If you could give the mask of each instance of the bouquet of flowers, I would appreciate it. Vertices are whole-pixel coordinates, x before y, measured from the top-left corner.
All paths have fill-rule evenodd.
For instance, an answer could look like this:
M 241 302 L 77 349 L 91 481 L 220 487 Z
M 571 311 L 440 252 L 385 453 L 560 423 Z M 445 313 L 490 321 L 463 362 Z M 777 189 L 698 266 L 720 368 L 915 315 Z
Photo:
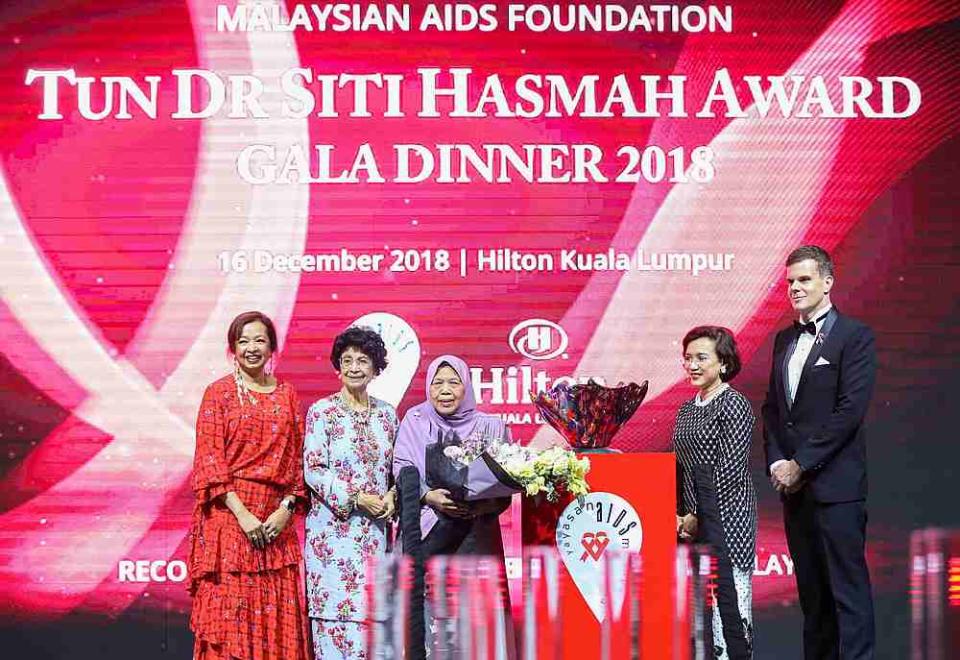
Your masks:
M 540 451 L 506 442 L 499 438 L 469 437 L 462 441 L 455 433 L 439 434 L 437 441 L 425 447 L 425 481 L 430 489 L 442 488 L 448 490 L 452 499 L 467 502 L 508 497 L 520 491 L 532 496 L 543 494 L 551 502 L 558 501 L 562 490 L 579 497 L 589 492 L 585 477 L 590 467 L 588 459 L 578 458 L 574 452 L 561 448 L 552 448 Z M 471 520 L 439 514 L 437 522 L 423 540 L 422 551 L 425 556 L 455 552 L 466 537 L 472 525 Z
M 510 443 L 496 441 L 486 445 L 468 444 L 447 446 L 443 453 L 455 463 L 469 470 L 478 464 L 487 469 L 496 466 L 494 470 L 501 471 L 528 496 L 545 495 L 547 500 L 553 502 L 559 500 L 559 491 L 564 490 L 576 497 L 584 495 L 590 490 L 585 476 L 590 470 L 589 458 L 580 458 L 572 451 L 558 447 L 539 450 Z M 470 491 L 465 499 L 474 499 L 480 494 Z
M 456 433 L 438 433 L 437 441 L 425 447 L 425 481 L 429 489 L 447 489 L 452 499 L 465 502 L 508 497 L 522 490 L 522 485 L 505 472 L 486 451 L 489 442 L 483 437 L 470 437 L 462 441 Z M 438 514 L 438 520 L 422 541 L 421 550 L 426 557 L 455 552 L 468 535 L 472 526 L 472 520 Z
M 448 490 L 453 499 L 463 501 L 475 501 L 495 498 L 508 497 L 522 489 L 522 485 L 511 478 L 493 458 L 487 450 L 497 442 L 480 437 L 471 437 L 463 441 L 453 432 L 439 435 L 436 443 L 428 445 L 425 450 L 426 468 L 425 480 L 430 488 L 443 488 Z
M 534 395 L 534 402 L 545 420 L 566 439 L 569 444 L 576 449 L 603 449 L 608 447 L 617 431 L 630 419 L 642 402 L 648 390 L 648 380 L 639 385 L 635 383 L 621 384 L 615 387 L 606 387 L 592 381 L 586 384 L 571 385 L 565 382 L 558 383 L 548 391 Z

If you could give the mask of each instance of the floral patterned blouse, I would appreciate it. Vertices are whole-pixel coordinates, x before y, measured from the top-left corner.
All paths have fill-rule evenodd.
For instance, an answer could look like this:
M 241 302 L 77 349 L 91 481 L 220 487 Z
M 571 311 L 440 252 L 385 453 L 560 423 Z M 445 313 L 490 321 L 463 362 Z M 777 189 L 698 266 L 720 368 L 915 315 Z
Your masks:
M 363 492 L 385 496 L 391 485 L 391 468 L 397 424 L 395 409 L 388 403 L 369 396 L 369 412 L 350 410 L 339 393 L 313 403 L 307 414 L 304 453 L 304 475 L 310 490 L 311 505 L 306 521 L 306 560 L 308 613 L 311 618 L 345 621 L 363 621 L 365 617 L 365 568 L 368 557 L 385 555 L 387 548 L 387 522 L 375 520 L 354 506 L 356 493 Z

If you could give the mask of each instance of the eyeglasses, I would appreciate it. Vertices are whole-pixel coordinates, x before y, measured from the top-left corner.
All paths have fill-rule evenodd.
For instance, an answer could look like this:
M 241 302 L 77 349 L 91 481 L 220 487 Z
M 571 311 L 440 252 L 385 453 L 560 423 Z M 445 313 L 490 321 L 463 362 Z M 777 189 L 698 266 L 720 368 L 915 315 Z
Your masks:
M 688 358 L 684 357 L 680 358 L 680 364 L 682 368 L 691 368 L 694 366 L 700 366 L 710 364 L 714 358 L 710 357 L 702 357 L 697 356 Z
M 360 356 L 356 358 L 348 357 L 342 357 L 340 361 L 340 365 L 342 369 L 349 369 L 355 365 L 360 368 L 366 368 L 372 365 L 372 361 L 367 356 Z

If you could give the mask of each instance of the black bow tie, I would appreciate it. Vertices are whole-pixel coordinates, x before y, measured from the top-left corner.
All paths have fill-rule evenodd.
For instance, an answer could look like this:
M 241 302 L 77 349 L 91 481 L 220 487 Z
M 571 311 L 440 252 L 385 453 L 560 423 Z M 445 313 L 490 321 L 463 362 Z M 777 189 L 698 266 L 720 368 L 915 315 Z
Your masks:
M 817 335 L 817 323 L 825 319 L 829 312 L 829 310 L 814 321 L 809 321 L 805 323 L 801 323 L 800 321 L 794 321 L 794 327 L 799 334 L 808 333 L 815 336 Z
M 816 322 L 810 321 L 806 323 L 802 323 L 798 321 L 794 321 L 794 327 L 799 334 L 808 333 L 815 336 L 817 333 Z

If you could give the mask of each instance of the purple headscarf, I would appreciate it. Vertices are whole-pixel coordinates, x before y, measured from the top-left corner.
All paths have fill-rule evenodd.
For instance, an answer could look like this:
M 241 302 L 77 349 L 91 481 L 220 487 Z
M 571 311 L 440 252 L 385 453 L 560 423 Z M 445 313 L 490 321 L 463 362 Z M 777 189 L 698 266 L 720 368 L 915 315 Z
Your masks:
M 462 359 L 452 355 L 442 355 L 432 361 L 427 370 L 426 381 L 427 400 L 409 409 L 400 424 L 394 451 L 393 472 L 395 479 L 404 466 L 414 466 L 420 473 L 421 497 L 429 490 L 424 479 L 426 445 L 436 442 L 439 431 L 447 432 L 454 431 L 463 440 L 472 435 L 479 433 L 485 438 L 509 441 L 509 437 L 505 424 L 498 416 L 478 412 L 468 366 Z M 430 386 L 438 370 L 446 364 L 455 370 L 465 388 L 465 395 L 457 409 L 450 415 L 445 416 L 438 413 L 429 399 Z M 436 514 L 431 508 L 424 506 L 421 510 L 421 531 L 425 537 L 436 521 Z

